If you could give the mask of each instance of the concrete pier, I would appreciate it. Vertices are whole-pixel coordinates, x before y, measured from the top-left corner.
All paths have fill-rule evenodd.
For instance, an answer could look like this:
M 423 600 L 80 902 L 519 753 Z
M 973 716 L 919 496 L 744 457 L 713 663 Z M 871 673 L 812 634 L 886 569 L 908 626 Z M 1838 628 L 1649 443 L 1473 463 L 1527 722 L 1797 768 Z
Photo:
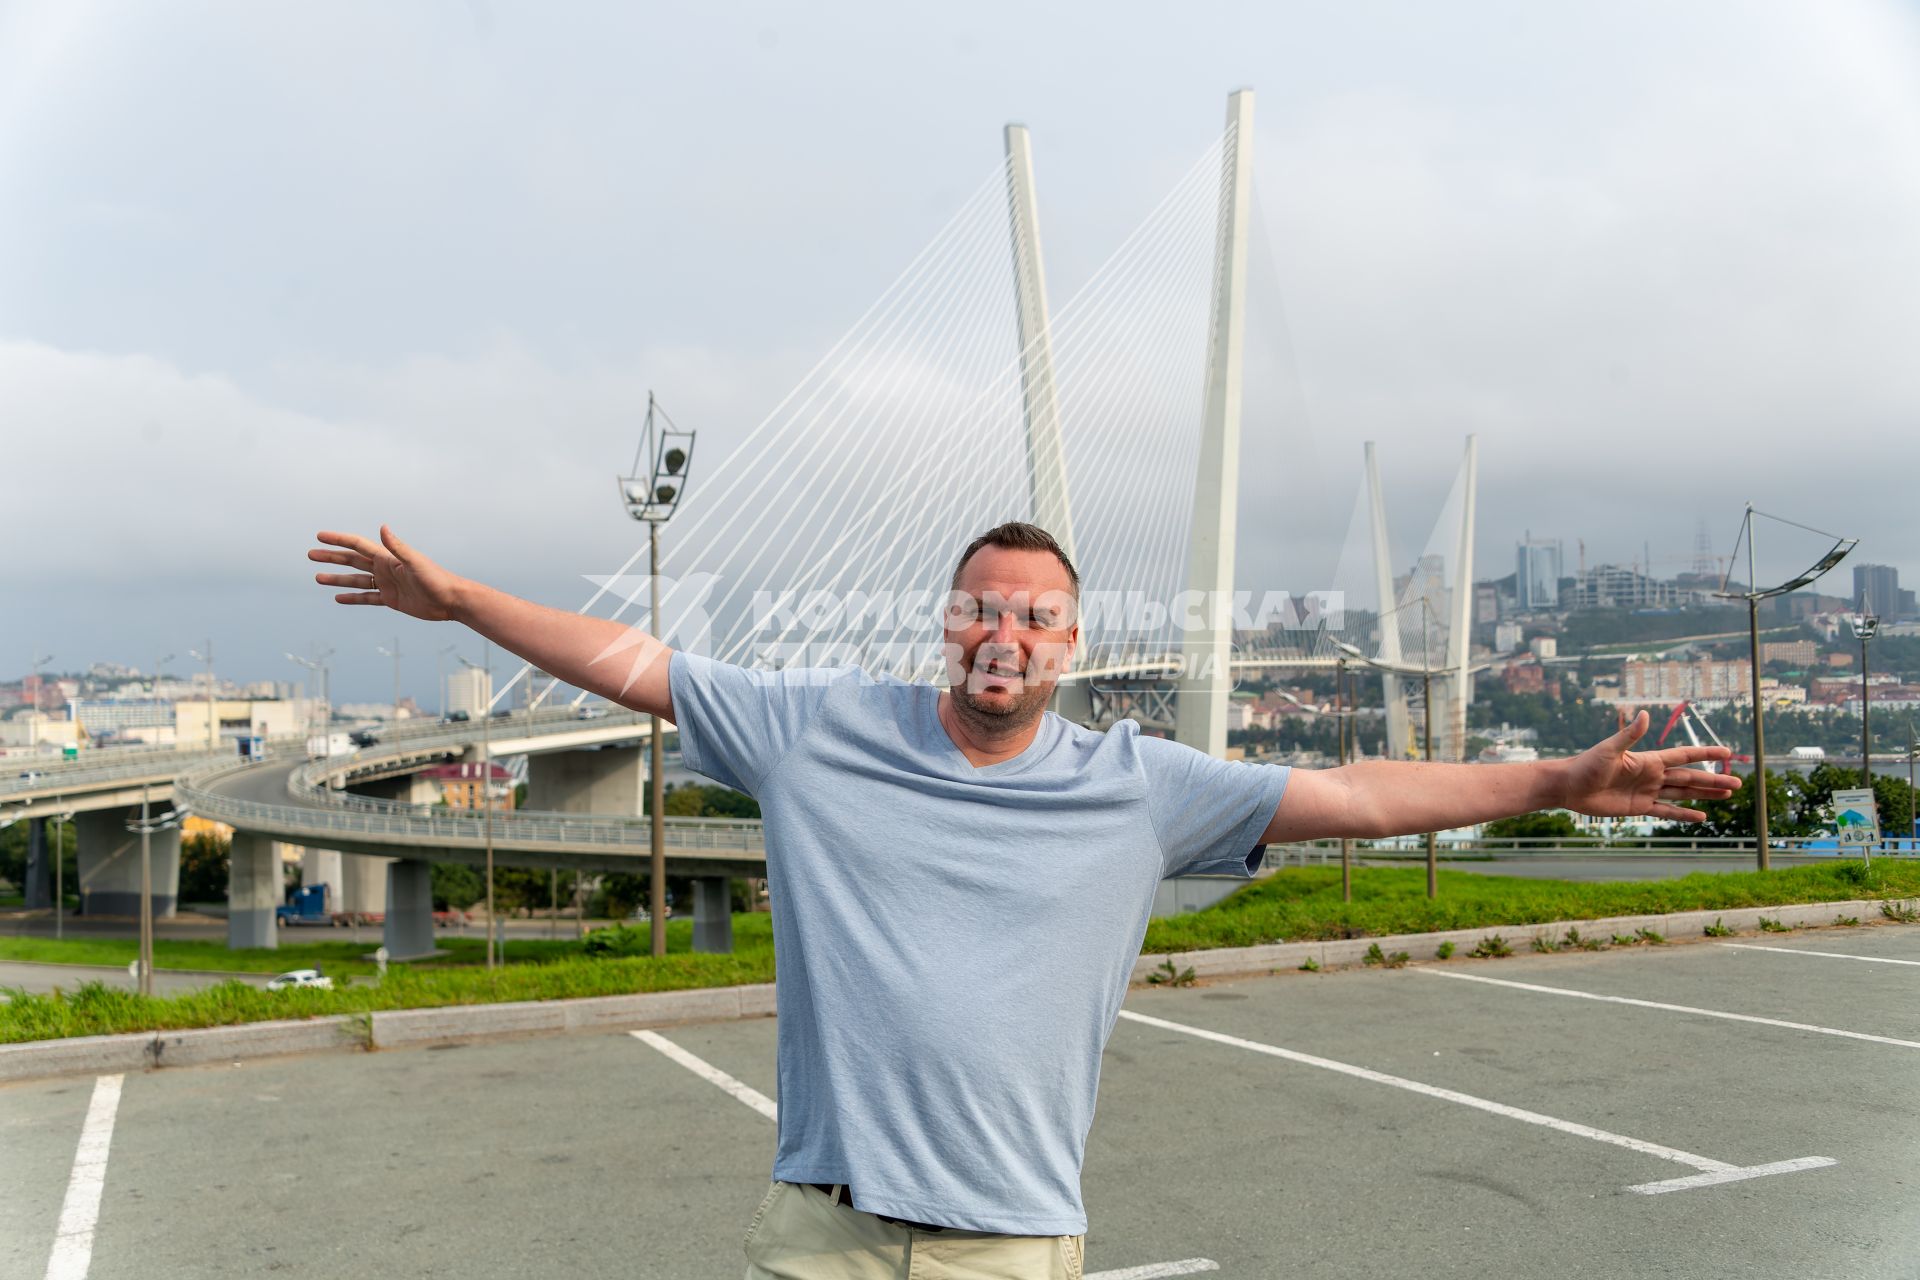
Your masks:
M 138 808 L 78 812 L 75 816 L 78 870 L 82 915 L 138 915 L 141 880 L 141 837 L 127 829 L 129 819 L 139 817 Z M 179 883 L 180 833 L 177 826 L 151 833 L 151 858 L 152 910 L 155 918 L 171 918 L 175 913 Z M 157 814 L 161 810 L 155 805 L 149 812 Z
M 25 906 L 29 909 L 49 908 L 53 905 L 52 888 L 53 875 L 47 830 L 48 818 L 41 816 L 29 819 L 27 860 L 24 890 Z
M 647 784 L 646 747 L 622 746 L 529 755 L 527 808 L 547 811 L 640 816 Z
M 335 898 L 335 910 L 355 913 L 380 914 L 388 909 L 390 880 L 389 871 L 394 859 L 369 855 L 340 854 L 341 886 Z
M 726 877 L 703 877 L 694 878 L 694 916 L 692 949 L 696 952 L 730 953 L 733 948 L 730 897 L 730 880 Z
M 230 849 L 228 937 L 228 948 L 277 948 L 277 927 L 275 911 L 283 899 L 280 845 L 269 837 L 235 830 Z
M 404 960 L 427 956 L 435 950 L 432 912 L 431 863 L 410 859 L 378 859 L 386 864 L 384 945 L 392 960 Z

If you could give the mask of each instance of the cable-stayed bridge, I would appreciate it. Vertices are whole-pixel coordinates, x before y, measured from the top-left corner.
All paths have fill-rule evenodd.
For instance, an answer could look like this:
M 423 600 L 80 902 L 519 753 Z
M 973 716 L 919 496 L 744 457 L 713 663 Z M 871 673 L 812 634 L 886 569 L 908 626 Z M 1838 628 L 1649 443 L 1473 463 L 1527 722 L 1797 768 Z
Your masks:
M 1332 577 L 1328 599 L 1236 590 L 1253 193 L 1253 93 L 1230 95 L 1225 126 L 1138 225 L 1061 306 L 1049 302 L 1033 156 L 1026 128 L 1007 126 L 1004 158 L 862 316 L 719 466 L 706 466 L 668 531 L 659 624 L 643 609 L 652 580 L 632 573 L 643 546 L 583 604 L 725 661 L 783 666 L 857 664 L 910 679 L 943 680 L 940 609 L 959 549 L 980 531 L 1012 518 L 1040 523 L 1067 548 L 1083 576 L 1082 642 L 1055 709 L 1096 728 L 1130 714 L 1216 756 L 1226 751 L 1228 697 L 1237 673 L 1368 661 L 1382 670 L 1390 755 L 1411 754 L 1408 701 L 1428 676 L 1435 687 L 1437 758 L 1460 758 L 1469 690 L 1476 449 L 1470 437 L 1446 517 L 1410 575 L 1396 579 L 1374 449 L 1368 444 L 1362 496 L 1370 570 Z M 389 950 L 404 957 L 431 946 L 429 861 L 472 858 L 472 818 L 420 812 L 404 785 L 411 770 L 434 759 L 478 760 L 485 750 L 457 727 L 337 768 L 176 760 L 172 793 L 235 828 L 230 942 L 272 946 L 281 842 L 337 850 L 383 870 L 361 899 L 385 908 Z M 500 851 L 533 864 L 623 869 L 646 850 L 638 835 L 641 724 L 615 720 L 584 728 L 564 708 L 530 712 L 523 740 L 492 743 L 492 754 L 530 753 L 533 811 L 501 817 Z M 81 845 L 82 879 L 125 886 L 123 815 L 134 773 L 79 777 L 65 778 L 51 810 L 42 788 L 0 788 L 0 809 L 33 819 L 76 809 L 99 815 Z M 725 873 L 761 864 L 757 830 L 674 828 L 675 873 L 697 876 L 696 919 L 716 941 L 725 917 Z
M 1227 704 L 1236 671 L 1336 666 L 1350 643 L 1387 667 L 1432 665 L 1446 702 L 1436 730 L 1436 756 L 1458 758 L 1465 740 L 1475 452 L 1470 439 L 1450 510 L 1451 543 L 1397 583 L 1372 447 L 1366 450 L 1372 571 L 1326 588 L 1375 602 L 1364 616 L 1305 597 L 1288 602 L 1276 627 L 1263 590 L 1236 607 L 1253 175 L 1253 92 L 1231 94 L 1223 130 L 1064 305 L 1049 304 L 1031 141 L 1024 126 L 1008 126 L 1004 160 L 827 354 L 719 466 L 693 485 L 668 533 L 660 624 L 645 608 L 650 578 L 631 575 L 640 550 L 587 601 L 671 641 L 726 661 L 778 666 L 855 664 L 908 679 L 944 681 L 939 608 L 959 549 L 986 527 L 1017 518 L 1049 529 L 1082 573 L 1082 643 L 1055 709 L 1097 727 L 1152 704 L 1155 723 L 1201 750 L 1225 753 Z M 1391 754 L 1410 754 L 1407 677 L 1386 673 Z

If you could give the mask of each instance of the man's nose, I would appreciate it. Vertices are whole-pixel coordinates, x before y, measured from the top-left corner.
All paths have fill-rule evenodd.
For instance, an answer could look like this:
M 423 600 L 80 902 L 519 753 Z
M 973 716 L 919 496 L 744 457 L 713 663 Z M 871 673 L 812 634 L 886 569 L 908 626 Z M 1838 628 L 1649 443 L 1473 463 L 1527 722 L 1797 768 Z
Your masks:
M 1009 611 L 1004 610 L 997 613 L 997 620 L 991 637 L 996 643 L 1007 644 L 1013 643 L 1013 637 L 1016 629 L 1014 615 Z

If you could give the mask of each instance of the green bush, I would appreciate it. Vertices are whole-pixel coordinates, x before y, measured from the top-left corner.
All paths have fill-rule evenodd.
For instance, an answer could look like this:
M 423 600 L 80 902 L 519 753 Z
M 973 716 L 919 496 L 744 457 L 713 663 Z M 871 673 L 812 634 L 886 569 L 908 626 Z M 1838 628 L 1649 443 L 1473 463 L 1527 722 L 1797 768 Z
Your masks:
M 650 955 L 650 931 L 622 924 L 612 928 L 593 930 L 581 943 L 582 950 L 586 955 L 598 957 L 628 957 Z
M 1572 816 L 1564 811 L 1543 811 L 1495 820 L 1484 825 L 1483 831 L 1484 837 L 1496 839 L 1565 839 L 1579 836 L 1579 829 Z

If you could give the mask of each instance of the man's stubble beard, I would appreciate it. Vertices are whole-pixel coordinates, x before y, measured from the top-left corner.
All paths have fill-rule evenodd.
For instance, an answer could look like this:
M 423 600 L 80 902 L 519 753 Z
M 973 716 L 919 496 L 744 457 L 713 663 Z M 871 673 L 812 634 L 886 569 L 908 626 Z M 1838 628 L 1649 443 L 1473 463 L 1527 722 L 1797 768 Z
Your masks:
M 1004 736 L 1023 731 L 1041 718 L 1045 713 L 1054 691 L 1052 686 L 1025 688 L 1018 697 L 1002 705 L 986 705 L 962 683 L 949 689 L 955 713 L 970 727 L 978 728 L 987 736 Z

